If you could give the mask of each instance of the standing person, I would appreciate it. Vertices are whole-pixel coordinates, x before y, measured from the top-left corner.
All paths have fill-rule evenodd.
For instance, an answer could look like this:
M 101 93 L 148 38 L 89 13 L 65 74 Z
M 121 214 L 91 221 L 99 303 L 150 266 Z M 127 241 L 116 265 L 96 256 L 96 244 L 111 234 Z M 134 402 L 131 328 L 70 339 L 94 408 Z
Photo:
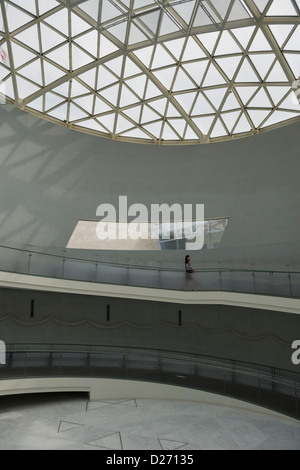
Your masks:
M 194 270 L 191 264 L 190 256 L 186 254 L 185 259 L 185 279 L 181 288 L 182 291 L 187 281 L 190 281 L 192 285 L 192 290 L 195 290 L 195 284 L 194 279 L 192 275 L 194 272 Z

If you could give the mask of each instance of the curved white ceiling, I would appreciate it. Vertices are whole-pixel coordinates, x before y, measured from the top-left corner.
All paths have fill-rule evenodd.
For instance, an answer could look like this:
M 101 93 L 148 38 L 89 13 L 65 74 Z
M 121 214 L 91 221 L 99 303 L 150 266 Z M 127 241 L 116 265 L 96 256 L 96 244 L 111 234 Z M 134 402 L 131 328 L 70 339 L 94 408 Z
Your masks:
M 205 143 L 255 134 L 300 119 L 300 100 L 297 89 L 300 73 L 300 0 L 206 0 L 3 0 L 0 11 L 0 70 L 1 90 L 9 102 L 38 115 L 71 128 L 115 139 L 145 142 L 158 144 Z

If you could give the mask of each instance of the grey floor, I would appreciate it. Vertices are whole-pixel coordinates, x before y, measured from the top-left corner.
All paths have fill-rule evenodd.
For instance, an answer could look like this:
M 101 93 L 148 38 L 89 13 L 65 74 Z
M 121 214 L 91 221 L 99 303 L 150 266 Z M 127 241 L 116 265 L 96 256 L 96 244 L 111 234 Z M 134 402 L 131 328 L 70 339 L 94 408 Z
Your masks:
M 89 402 L 86 394 L 51 393 L 0 397 L 0 450 L 144 450 L 252 450 L 256 449 L 269 450 L 300 450 L 300 422 L 284 417 L 276 417 L 264 412 L 253 412 L 243 409 L 191 402 L 135 399 L 125 400 L 105 400 L 97 402 Z

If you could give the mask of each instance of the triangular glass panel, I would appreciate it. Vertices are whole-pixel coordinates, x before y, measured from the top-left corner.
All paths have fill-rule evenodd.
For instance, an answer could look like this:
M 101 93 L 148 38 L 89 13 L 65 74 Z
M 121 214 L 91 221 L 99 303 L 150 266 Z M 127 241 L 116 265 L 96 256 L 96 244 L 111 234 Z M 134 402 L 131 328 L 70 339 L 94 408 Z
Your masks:
M 66 121 L 67 109 L 67 103 L 65 103 L 60 106 L 56 108 L 49 112 L 47 113 L 51 116 L 65 122 Z
M 232 91 L 233 92 L 229 92 L 229 93 L 224 104 L 222 108 L 222 111 L 226 111 L 240 108 L 240 104 L 237 99 L 234 92 Z
M 76 14 L 72 12 L 71 13 L 71 27 L 72 37 L 76 36 L 91 28 L 91 25 L 90 25 Z
M 32 49 L 38 53 L 40 52 L 40 47 L 38 37 L 38 30 L 37 25 L 35 25 L 31 27 L 26 29 L 20 33 L 15 36 L 15 40 L 16 39 Z
M 226 90 L 227 89 L 221 88 L 216 88 L 218 89 L 207 90 L 206 89 L 205 94 L 212 104 L 218 110 L 223 100 Z
M 118 105 L 117 104 L 119 88 L 119 84 L 117 84 L 102 91 L 101 92 L 101 96 L 102 96 L 109 102 L 114 106 Z
M 167 68 L 155 71 L 153 73 L 160 81 L 164 87 L 168 90 L 172 89 L 171 88 L 171 84 L 172 84 L 175 71 L 176 67 L 170 67 L 168 68 Z
M 146 76 L 144 75 L 140 75 L 140 76 L 127 80 L 126 79 L 126 84 L 132 89 L 130 90 L 134 90 L 137 95 L 142 99 L 144 95 L 145 91 Z
M 69 30 L 68 23 L 69 25 L 68 18 L 68 11 L 65 7 L 64 9 L 58 11 L 49 16 L 46 17 L 44 21 L 49 24 L 54 28 L 59 31 L 63 34 L 68 37 L 69 35 Z
M 300 111 L 300 100 L 299 96 L 297 96 L 294 90 L 292 90 L 285 100 L 280 104 L 280 108 L 282 109 Z
M 119 77 L 121 76 L 121 72 L 123 63 L 123 55 L 116 58 L 105 63 L 106 66 Z
M 118 47 L 112 42 L 103 35 L 101 35 L 100 38 L 100 58 L 104 57 L 118 50 Z
M 102 132 L 104 132 L 104 128 L 95 120 L 93 119 L 87 119 L 89 120 L 82 121 L 77 124 L 77 126 L 83 127 L 88 129 L 97 131 Z
M 26 4 L 24 1 L 25 0 L 12 0 L 14 4 L 18 5 L 19 6 L 23 9 L 36 16 L 36 9 L 35 0 L 26 0 Z
M 215 66 L 211 63 L 206 74 L 204 81 L 202 85 L 204 87 L 216 86 L 217 85 L 225 84 L 226 82 L 225 80 Z
M 154 69 L 162 67 L 167 65 L 171 65 L 176 64 L 174 60 L 171 56 L 165 49 L 162 45 L 158 44 L 156 47 L 154 57 L 152 62 L 151 69 Z
M 241 53 L 241 50 L 237 43 L 233 38 L 231 34 L 227 31 L 223 31 L 216 50 L 214 54 L 214 56 L 223 55 L 225 55 L 237 53 Z
M 81 47 L 95 57 L 97 57 L 98 41 L 98 32 L 94 30 L 92 31 L 87 33 L 79 37 L 75 40 L 76 44 L 80 45 Z
M 272 99 L 275 106 L 277 106 L 282 99 L 290 92 L 290 87 L 288 86 L 284 86 L 280 87 L 276 86 L 268 86 L 267 89 Z
M 255 92 L 258 88 L 256 87 L 237 87 L 236 89 L 244 105 L 246 106 L 249 101 L 254 94 Z
M 108 132 L 112 133 L 113 131 L 115 120 L 116 114 L 114 113 L 110 113 L 112 114 L 109 114 L 101 116 L 101 121 L 99 117 L 99 119 L 102 126 L 103 125 L 108 131 Z
M 297 14 L 294 7 L 293 6 L 291 1 L 273 0 L 273 2 L 270 7 L 267 13 L 267 16 L 297 16 Z
M 87 94 L 90 91 L 76 79 L 73 79 L 72 81 L 71 94 L 72 98 L 83 95 Z
M 35 110 L 40 112 L 44 112 L 43 107 L 43 96 L 40 96 L 40 97 L 32 101 L 27 104 L 27 107 Z
M 41 36 L 42 52 L 44 53 L 49 50 L 64 42 L 65 38 L 61 35 L 57 33 L 52 29 L 44 24 L 40 22 Z
M 48 84 L 53 82 L 64 76 L 64 72 L 63 72 L 58 68 L 49 63 L 47 60 L 43 60 L 43 66 L 45 82 L 45 85 L 49 85 Z
M 72 47 L 72 69 L 75 70 L 93 61 L 93 58 L 84 52 L 78 47 L 73 42 Z
M 233 129 L 241 113 L 241 111 L 232 111 L 234 112 L 222 113 L 221 116 L 222 120 L 224 123 L 230 135 L 232 133 L 232 129 Z
M 261 13 L 265 10 L 266 7 L 269 2 L 269 0 L 254 0 L 255 3 L 257 7 Z
M 72 102 L 70 103 L 69 114 L 69 122 L 75 121 L 84 118 L 86 118 L 88 114 L 78 107 Z
M 247 112 L 250 117 L 255 129 L 259 129 L 261 126 L 261 125 L 266 118 L 270 114 L 271 110 L 252 110 L 251 109 L 247 110 Z
M 260 29 L 259 28 L 252 43 L 249 49 L 250 52 L 261 51 L 272 51 L 272 47 L 271 46 L 264 35 Z
M 188 114 L 190 114 L 190 111 L 192 107 L 196 96 L 196 92 L 192 92 L 194 93 L 186 93 L 175 95 L 173 96 L 180 105 L 184 111 Z
M 152 55 L 154 46 L 150 46 L 134 51 L 135 56 L 148 68 L 149 68 Z
M 199 137 L 193 129 L 189 126 L 187 126 L 185 133 L 185 137 L 184 135 L 185 140 L 191 140 L 195 141 L 195 140 L 199 141 Z
M 163 99 L 156 100 L 149 103 L 150 106 L 157 112 L 162 116 L 166 115 L 165 114 L 167 102 L 167 99 L 165 98 L 161 98 Z
M 149 141 L 149 137 L 146 133 L 139 129 L 133 129 L 124 133 L 123 135 L 130 138 L 143 139 L 148 139 Z
M 299 51 L 300 43 L 300 30 L 299 26 L 298 26 L 293 34 L 286 45 L 284 49 L 285 50 L 295 51 Z
M 262 128 L 268 127 L 279 123 L 282 122 L 287 121 L 297 116 L 297 114 L 290 112 L 275 110 L 270 117 L 262 126 Z
M 158 23 L 158 20 L 160 16 L 160 11 L 156 11 L 146 14 L 140 16 L 140 19 L 146 26 L 150 31 L 153 35 L 156 35 Z
M 41 88 L 26 80 L 18 75 L 16 75 L 18 90 L 19 96 L 22 100 L 26 98 L 37 91 Z
M 191 18 L 195 5 L 195 3 L 193 2 L 187 2 L 183 4 L 175 4 L 171 6 L 184 21 L 187 24 L 185 25 L 189 25 Z
M 36 55 L 30 52 L 29 51 L 13 42 L 11 42 L 11 44 L 13 55 L 15 69 L 17 69 L 28 62 L 37 57 L 36 56 Z
M 210 137 L 213 138 L 222 137 L 220 136 L 228 135 L 228 133 L 224 127 L 223 123 L 222 123 L 221 119 L 217 119 L 213 128 L 211 132 L 210 133 Z
M 13 6 L 13 5 L 6 3 L 5 5 L 6 9 L 6 13 L 9 30 L 9 32 L 15 31 L 15 30 L 33 20 L 33 16 L 28 15 L 30 14 L 25 13 L 18 8 Z
M 228 11 L 230 4 L 230 0 L 222 0 L 221 2 L 217 2 L 214 6 L 218 12 L 222 20 L 224 20 L 225 17 L 228 12 Z
M 60 104 L 61 104 L 65 101 L 62 97 L 55 94 L 56 93 L 49 92 L 45 94 L 45 110 L 46 112 L 51 109 L 55 107 Z
M 267 81 L 270 82 L 287 82 L 288 80 L 287 76 L 286 75 L 279 62 L 277 60 L 276 62 L 270 71 L 269 76 L 268 74 Z
M 166 13 L 163 13 L 163 17 L 161 22 L 159 34 L 162 36 L 179 31 L 179 29 L 178 27 Z
M 79 98 L 73 100 L 74 103 L 78 105 L 83 109 L 89 114 L 91 115 L 93 114 L 92 110 L 93 112 L 94 95 L 92 94 Z
M 242 2 L 238 1 L 235 1 L 232 6 L 232 8 L 228 17 L 228 22 L 233 21 L 240 20 L 244 19 L 249 18 L 250 15 L 249 14 L 243 5 Z
M 203 58 L 206 58 L 207 56 L 204 52 L 200 46 L 193 37 L 189 37 L 187 42 L 186 45 L 182 59 L 182 61 L 186 61 L 195 60 Z
M 165 121 L 163 129 L 162 137 L 162 140 L 178 140 L 179 138 L 177 134 L 174 131 L 169 125 L 167 121 Z
M 98 19 L 99 7 L 101 4 L 98 0 L 86 0 L 85 2 L 82 2 L 79 4 L 79 8 L 85 12 L 95 21 L 99 20 Z
M 95 88 L 95 80 L 96 68 L 87 71 L 82 74 L 78 75 L 78 78 L 84 82 L 90 87 L 94 90 Z
M 34 82 L 38 85 L 42 86 L 43 82 L 41 70 L 41 63 L 40 59 L 37 59 L 24 67 L 20 70 L 20 74 L 31 81 Z
M 205 26 L 213 24 L 213 22 L 206 12 L 202 7 L 202 3 L 200 3 L 196 14 L 194 19 L 193 26 L 194 27 Z
M 251 82 L 260 82 L 260 78 L 256 75 L 253 69 L 247 59 L 248 58 L 245 58 L 239 71 L 235 79 L 236 82 L 246 82 L 244 83 Z
M 109 33 L 113 35 L 116 38 L 123 44 L 125 40 L 126 32 L 127 28 L 127 24 L 126 22 L 122 22 L 122 23 L 116 25 L 108 28 Z
M 40 16 L 49 11 L 57 7 L 57 0 L 38 0 L 38 6 L 39 14 Z
M 217 58 L 215 59 L 217 63 L 221 68 L 230 80 L 232 79 L 241 60 L 242 56 L 243 55 L 240 55 L 236 56 L 232 56 L 224 58 Z
M 171 102 L 169 100 L 168 105 L 166 112 L 166 117 L 181 117 L 181 114 L 179 112 Z
M 216 42 L 218 38 L 220 33 L 218 32 L 211 32 L 209 33 L 205 33 L 198 35 L 197 36 L 197 37 L 209 53 L 210 55 L 214 51 L 216 44 Z
M 183 64 L 183 67 L 185 70 L 198 86 L 201 84 L 205 75 L 206 70 L 208 67 L 209 61 L 207 60 L 202 60 L 200 61 L 188 63 Z
M 122 112 L 138 124 L 140 121 L 141 106 L 139 104 L 138 106 L 134 106 L 134 107 L 123 110 Z M 157 114 L 156 117 L 157 119 Z
M 157 120 L 159 118 L 158 114 L 154 112 L 151 108 L 146 105 L 144 106 L 143 107 L 143 112 L 142 114 L 141 123 L 149 122 Z
M 132 22 L 131 21 L 130 30 L 130 31 L 128 43 L 129 45 L 136 44 L 140 42 L 142 42 L 148 39 L 142 31 Z
M 272 105 L 263 87 L 258 92 L 252 99 L 249 103 L 248 105 L 249 107 L 266 108 L 270 108 L 273 106 Z
M 131 92 L 125 84 L 122 87 L 120 102 L 120 106 L 121 108 L 126 106 L 131 105 L 139 101 L 139 99 L 135 94 Z
M 249 27 L 237 28 L 232 31 L 232 32 L 240 44 L 244 49 L 247 49 L 249 42 L 253 34 L 255 27 L 253 26 L 247 26 Z
M 213 122 L 215 118 L 215 114 L 211 116 L 201 117 L 197 118 L 193 118 L 193 121 L 196 125 L 202 134 L 206 135 L 208 134 Z
M 99 67 L 98 74 L 98 80 L 96 88 L 97 90 L 101 89 L 118 81 L 117 77 L 114 75 L 108 70 L 103 66 L 102 65 Z
M 176 59 L 177 60 L 179 60 L 180 57 L 182 52 L 182 48 L 185 41 L 184 37 L 170 41 L 166 42 L 165 45 L 167 48 Z
M 162 120 L 160 120 L 157 122 L 145 125 L 144 126 L 145 129 L 156 138 L 159 139 L 162 125 Z
M 162 94 L 161 90 L 149 79 L 148 78 L 146 91 L 145 98 L 146 100 L 149 99 L 153 98 Z
M 126 59 L 123 77 L 126 78 L 130 76 L 133 76 L 141 73 L 141 69 L 128 57 Z
M 184 119 L 168 119 L 168 121 L 171 126 L 177 133 L 182 139 L 187 123 Z
M 273 54 L 266 53 L 262 54 L 251 54 L 250 57 L 251 61 L 254 65 L 262 80 L 265 78 L 276 58 L 277 57 Z
M 57 87 L 53 88 L 53 91 L 60 94 L 65 97 L 67 97 L 69 93 L 69 81 L 66 82 L 62 84 Z M 75 82 L 74 80 L 73 82 Z
M 188 77 L 180 67 L 177 72 L 176 78 L 173 86 L 172 89 L 173 92 L 186 90 L 195 88 L 195 86 L 194 84 Z
M 97 96 L 95 100 L 94 115 L 96 115 L 101 114 L 107 112 L 107 111 L 111 111 L 112 108 L 110 107 L 99 98 Z
M 126 130 L 130 129 L 133 127 L 134 127 L 132 123 L 127 120 L 127 119 L 120 115 L 118 115 L 117 119 L 116 134 L 119 134 L 125 131 Z
M 280 49 L 282 47 L 291 31 L 293 29 L 293 25 L 277 24 L 273 25 L 268 26 L 272 33 Z
M 195 103 L 191 113 L 192 116 L 200 115 L 204 115 L 214 113 L 214 110 L 203 95 L 200 92 Z
M 107 21 L 120 16 L 122 15 L 122 12 L 108 0 L 102 0 L 101 19 L 101 23 L 107 22 Z
M 285 53 L 284 55 L 296 79 L 298 79 L 300 76 L 300 54 Z
M 238 122 L 237 126 L 236 126 L 233 131 L 235 135 L 236 134 L 248 132 L 252 130 L 251 125 L 250 125 L 248 120 L 244 114 L 242 114 L 242 115 Z
M 47 57 L 52 60 L 52 61 L 57 63 L 63 67 L 67 70 L 69 70 L 70 66 L 69 65 L 69 47 L 66 43 L 58 48 L 51 52 L 47 54 Z

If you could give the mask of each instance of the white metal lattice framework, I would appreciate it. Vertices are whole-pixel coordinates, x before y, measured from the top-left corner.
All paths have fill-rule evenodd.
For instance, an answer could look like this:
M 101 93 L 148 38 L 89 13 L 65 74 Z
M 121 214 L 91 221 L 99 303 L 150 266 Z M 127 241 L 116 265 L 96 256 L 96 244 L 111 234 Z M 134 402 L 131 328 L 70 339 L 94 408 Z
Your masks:
M 250 135 L 300 120 L 300 100 L 297 94 L 300 72 L 300 0 L 0 0 L 0 77 L 2 91 L 10 102 L 23 109 L 73 129 L 115 139 L 161 144 L 205 143 Z

